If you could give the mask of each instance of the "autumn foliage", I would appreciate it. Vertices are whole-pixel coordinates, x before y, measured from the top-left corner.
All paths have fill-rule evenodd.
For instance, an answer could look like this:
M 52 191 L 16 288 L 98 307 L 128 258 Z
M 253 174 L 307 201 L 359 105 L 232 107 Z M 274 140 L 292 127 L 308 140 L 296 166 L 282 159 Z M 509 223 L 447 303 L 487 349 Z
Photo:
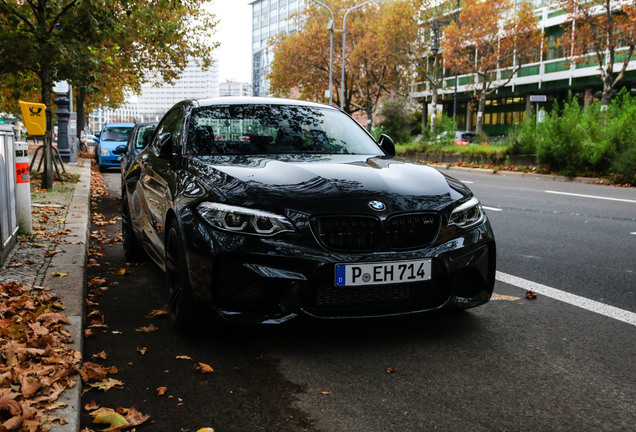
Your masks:
M 569 11 L 568 17 L 570 21 L 563 25 L 564 32 L 559 41 L 568 59 L 575 63 L 597 63 L 603 86 L 601 103 L 604 107 L 608 106 L 614 89 L 624 75 L 629 62 L 633 57 L 636 40 L 636 3 L 632 0 L 613 0 L 593 1 L 563 0 L 562 6 Z
M 515 8 L 511 0 L 493 0 L 489 1 L 473 0 L 464 0 L 462 4 L 462 10 L 458 22 L 452 22 L 444 30 L 442 45 L 445 60 L 450 69 L 460 74 L 475 74 L 475 80 L 472 86 L 478 95 L 479 104 L 476 130 L 481 133 L 486 97 L 497 89 L 508 84 L 524 64 L 539 61 L 542 41 L 542 35 L 534 16 L 532 6 L 525 1 Z
M 361 112 L 366 113 L 369 125 L 381 99 L 386 94 L 406 94 L 412 78 L 414 59 L 414 46 L 417 36 L 417 11 L 415 2 L 410 0 L 393 0 L 378 4 L 373 3 L 352 11 L 347 15 L 344 94 L 341 93 L 342 51 L 342 28 L 344 16 L 347 10 L 362 2 L 353 0 L 334 0 L 325 2 L 335 14 L 334 60 L 333 69 L 334 102 L 350 113 Z M 282 96 L 299 96 L 304 99 L 326 101 L 325 92 L 329 87 L 330 34 L 326 27 L 330 17 L 328 12 L 312 2 L 308 2 L 308 8 L 297 17 L 304 24 L 297 32 L 279 37 L 275 42 L 274 57 L 269 75 L 270 87 L 274 94 Z

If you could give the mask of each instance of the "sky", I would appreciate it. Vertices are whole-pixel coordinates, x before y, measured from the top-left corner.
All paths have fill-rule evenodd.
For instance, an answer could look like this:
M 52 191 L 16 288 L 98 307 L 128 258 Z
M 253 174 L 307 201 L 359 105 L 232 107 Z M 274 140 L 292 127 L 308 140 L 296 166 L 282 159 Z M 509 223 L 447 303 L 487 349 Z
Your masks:
M 216 40 L 222 44 L 215 52 L 215 56 L 218 60 L 220 81 L 230 80 L 252 83 L 251 68 L 252 59 L 251 54 L 251 35 L 252 31 L 251 8 L 248 0 L 215 0 L 211 7 L 219 22 L 217 26 Z

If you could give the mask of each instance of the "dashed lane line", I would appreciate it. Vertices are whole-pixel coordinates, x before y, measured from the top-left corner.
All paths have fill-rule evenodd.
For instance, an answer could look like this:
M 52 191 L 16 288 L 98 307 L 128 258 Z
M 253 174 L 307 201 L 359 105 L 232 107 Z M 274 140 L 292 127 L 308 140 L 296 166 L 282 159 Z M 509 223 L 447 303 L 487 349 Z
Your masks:
M 573 294 L 569 293 L 544 285 L 501 272 L 497 270 L 496 275 L 497 280 L 526 290 L 530 290 L 534 292 L 584 309 L 593 312 L 636 326 L 636 313 L 632 312 L 608 305 Z

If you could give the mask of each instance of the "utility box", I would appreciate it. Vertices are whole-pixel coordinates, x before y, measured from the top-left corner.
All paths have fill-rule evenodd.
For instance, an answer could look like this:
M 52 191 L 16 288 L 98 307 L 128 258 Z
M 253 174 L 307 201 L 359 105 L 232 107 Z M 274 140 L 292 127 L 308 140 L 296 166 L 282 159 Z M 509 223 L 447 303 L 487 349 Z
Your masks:
M 15 193 L 16 189 L 16 173 L 14 143 L 15 136 L 11 125 L 4 125 L 0 124 L 0 264 L 4 263 L 6 257 L 15 243 L 17 238 L 18 225 Z

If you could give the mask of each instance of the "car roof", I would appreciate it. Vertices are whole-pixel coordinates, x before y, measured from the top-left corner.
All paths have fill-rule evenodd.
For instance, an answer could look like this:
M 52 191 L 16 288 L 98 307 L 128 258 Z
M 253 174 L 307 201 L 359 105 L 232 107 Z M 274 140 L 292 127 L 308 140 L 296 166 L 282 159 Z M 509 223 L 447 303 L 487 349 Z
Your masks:
M 282 98 L 264 97 L 217 97 L 219 98 L 202 99 L 198 100 L 182 101 L 198 107 L 221 105 L 219 106 L 236 105 L 282 105 L 303 106 L 319 108 L 328 108 L 336 110 L 338 109 L 330 105 L 306 101 L 300 100 Z

